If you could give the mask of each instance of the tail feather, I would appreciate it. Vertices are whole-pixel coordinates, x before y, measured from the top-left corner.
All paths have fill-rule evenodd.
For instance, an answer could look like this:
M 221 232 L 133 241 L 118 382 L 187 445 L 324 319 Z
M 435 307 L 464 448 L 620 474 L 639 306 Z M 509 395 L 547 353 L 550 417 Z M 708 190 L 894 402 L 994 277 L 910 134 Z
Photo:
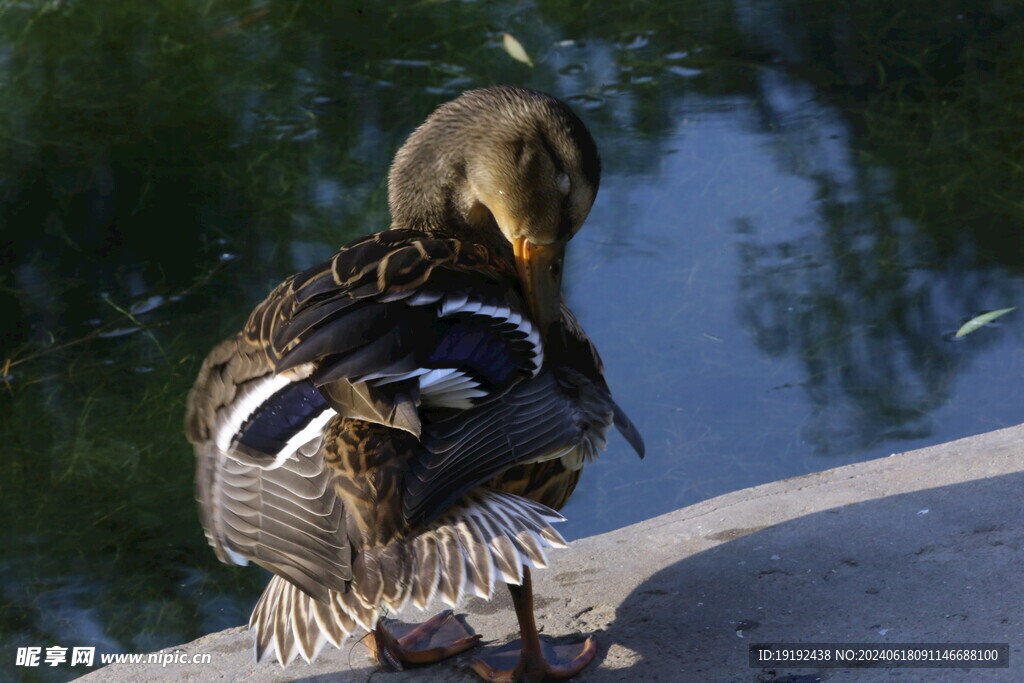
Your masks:
M 514 585 L 522 582 L 522 566 L 547 567 L 545 548 L 566 547 L 563 538 L 549 525 L 564 520 L 558 513 L 534 501 L 492 490 L 476 491 L 414 538 L 362 551 L 353 564 L 354 578 L 347 591 L 329 591 L 329 603 L 318 601 L 281 576 L 274 576 L 255 607 L 248 627 L 254 631 L 257 662 L 273 654 L 284 666 L 300 655 L 311 662 L 328 641 L 337 648 L 357 628 L 374 629 L 382 608 L 396 611 L 409 601 L 422 610 L 436 597 L 454 607 L 468 592 L 490 599 L 497 579 Z
M 452 527 L 446 525 L 437 530 L 440 564 L 440 574 L 438 588 L 442 601 L 451 606 L 456 606 L 463 599 L 466 573 L 462 547 L 456 532 Z
M 522 581 L 522 562 L 519 555 L 510 539 L 504 536 L 500 536 L 492 539 L 489 545 L 498 570 L 504 583 L 519 585 Z
M 311 662 L 318 654 L 328 639 L 326 634 L 320 629 L 314 615 L 316 600 L 299 600 L 297 595 L 292 597 L 292 626 L 299 653 L 307 662 Z
M 425 609 L 427 605 L 433 598 L 437 591 L 440 573 L 439 562 L 439 553 L 436 535 L 432 533 L 417 536 L 413 544 L 413 552 L 415 565 L 412 590 L 412 602 L 419 609 Z
M 350 590 L 344 593 L 332 593 L 332 597 L 339 606 L 341 610 L 348 614 L 358 625 L 367 630 L 374 628 L 378 615 L 378 608 L 375 604 L 364 602 L 362 596 L 354 590 Z
M 529 561 L 534 567 L 541 568 L 547 568 L 548 564 L 546 555 L 541 544 L 539 537 L 531 531 L 523 530 L 514 536 L 513 539 L 524 561 Z
M 409 586 L 412 579 L 413 564 L 410 560 L 409 548 L 403 543 L 392 543 L 377 551 L 379 570 L 383 579 L 383 587 L 381 597 L 383 603 L 394 606 L 394 610 L 401 609 L 410 598 Z
M 359 627 L 357 622 L 342 605 L 341 594 L 334 593 L 331 597 L 330 614 L 333 619 L 334 623 L 342 633 L 339 641 L 343 640 Z
M 272 643 L 276 651 L 278 659 L 282 666 L 289 664 L 298 654 L 293 633 L 296 625 L 291 620 L 291 606 L 293 595 L 298 591 L 282 590 L 280 594 L 281 598 L 281 618 L 275 619 L 272 624 L 273 632 Z
M 490 599 L 493 591 L 493 563 L 489 545 L 477 542 L 475 540 L 484 537 L 480 529 L 476 527 L 471 517 L 465 516 L 455 526 L 464 550 L 467 580 L 474 595 L 484 599 Z
M 317 627 L 326 640 L 339 649 L 344 640 L 355 627 L 354 621 L 350 622 L 352 628 L 347 628 L 336 619 L 330 603 L 324 603 L 317 600 L 309 600 Z
M 249 629 L 255 631 L 255 637 L 254 641 L 256 662 L 261 662 L 271 652 L 275 651 L 272 645 L 273 631 L 273 613 L 276 609 L 280 588 L 285 585 L 284 581 L 275 576 L 265 590 L 252 613 L 249 624 Z

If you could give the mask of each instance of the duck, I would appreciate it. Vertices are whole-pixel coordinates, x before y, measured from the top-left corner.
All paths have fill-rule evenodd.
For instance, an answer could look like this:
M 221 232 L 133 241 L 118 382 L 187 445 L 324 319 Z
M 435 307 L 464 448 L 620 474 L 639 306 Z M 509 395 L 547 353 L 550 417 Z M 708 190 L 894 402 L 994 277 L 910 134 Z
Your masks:
M 253 310 L 242 330 L 215 347 L 204 360 L 187 400 L 185 431 L 196 455 L 196 497 L 206 538 L 222 563 L 259 565 L 273 574 L 250 619 L 257 662 L 274 657 L 284 666 L 299 657 L 312 662 L 328 642 L 337 648 L 360 627 L 370 633 L 365 642 L 380 665 L 396 669 L 439 661 L 478 646 L 483 638 L 448 609 L 400 635 L 384 616 L 411 604 L 423 610 L 436 599 L 454 608 L 469 594 L 489 600 L 502 582 L 509 587 L 521 636 L 493 657 L 473 660 L 472 669 L 487 681 L 531 681 L 574 676 L 592 661 L 598 649 L 593 638 L 555 648 L 539 634 L 533 611 L 532 570 L 547 567 L 547 551 L 567 545 L 555 527 L 585 465 L 596 458 L 614 425 L 642 459 L 643 437 L 611 396 L 599 355 L 561 295 L 565 247 L 587 218 L 598 191 L 601 168 L 597 147 L 585 124 L 566 103 L 546 93 L 513 86 L 494 86 L 466 92 L 437 108 L 397 151 L 388 176 L 390 227 L 347 244 L 325 262 L 285 279 Z

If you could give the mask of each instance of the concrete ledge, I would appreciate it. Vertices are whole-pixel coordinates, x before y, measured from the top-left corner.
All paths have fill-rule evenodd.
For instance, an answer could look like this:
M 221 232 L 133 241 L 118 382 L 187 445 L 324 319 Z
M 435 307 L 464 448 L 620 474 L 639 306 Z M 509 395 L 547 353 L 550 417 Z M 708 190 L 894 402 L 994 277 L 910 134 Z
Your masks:
M 749 669 L 747 645 L 758 642 L 1010 642 L 1010 669 L 972 669 L 969 680 L 1024 680 L 1024 425 L 932 447 L 735 492 L 629 527 L 573 543 L 570 550 L 552 552 L 550 569 L 534 572 L 538 619 L 548 635 L 594 633 L 601 648 L 597 662 L 575 680 L 811 681 L 816 673 L 825 681 L 966 680 L 964 669 Z M 174 650 L 213 654 L 212 665 L 113 665 L 84 677 L 106 681 L 317 681 L 368 680 L 377 670 L 354 638 L 339 651 L 328 647 L 314 664 L 254 664 L 251 637 L 240 627 L 201 638 Z M 473 598 L 463 606 L 468 622 L 495 646 L 515 638 L 518 631 L 507 593 L 502 592 L 490 603 Z M 376 675 L 388 681 L 473 681 L 467 655 L 421 670 Z M 411 622 L 423 618 L 413 608 L 399 616 Z

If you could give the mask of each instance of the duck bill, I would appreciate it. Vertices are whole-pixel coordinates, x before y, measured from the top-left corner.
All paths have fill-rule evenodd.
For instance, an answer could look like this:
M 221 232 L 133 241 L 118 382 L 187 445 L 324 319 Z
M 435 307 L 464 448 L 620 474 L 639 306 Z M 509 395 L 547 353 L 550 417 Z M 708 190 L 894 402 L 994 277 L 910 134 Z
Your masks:
M 520 236 L 513 241 L 514 256 L 526 303 L 532 318 L 539 328 L 542 339 L 546 342 L 551 338 L 554 326 L 560 319 L 562 265 L 564 257 L 565 242 L 557 242 L 550 245 L 538 245 Z

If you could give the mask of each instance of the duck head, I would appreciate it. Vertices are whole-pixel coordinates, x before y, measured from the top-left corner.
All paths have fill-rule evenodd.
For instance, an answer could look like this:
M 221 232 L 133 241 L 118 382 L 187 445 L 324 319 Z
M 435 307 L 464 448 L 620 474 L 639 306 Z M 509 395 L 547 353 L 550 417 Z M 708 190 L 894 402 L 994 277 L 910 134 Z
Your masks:
M 524 296 L 532 316 L 546 339 L 560 316 L 562 268 L 566 243 L 581 227 L 595 199 L 600 179 L 600 163 L 595 143 L 583 123 L 564 102 L 543 93 L 515 87 L 502 86 L 470 91 L 437 109 L 411 136 L 395 157 L 389 177 L 389 204 L 394 228 L 457 232 L 460 237 L 509 251 L 518 272 Z

